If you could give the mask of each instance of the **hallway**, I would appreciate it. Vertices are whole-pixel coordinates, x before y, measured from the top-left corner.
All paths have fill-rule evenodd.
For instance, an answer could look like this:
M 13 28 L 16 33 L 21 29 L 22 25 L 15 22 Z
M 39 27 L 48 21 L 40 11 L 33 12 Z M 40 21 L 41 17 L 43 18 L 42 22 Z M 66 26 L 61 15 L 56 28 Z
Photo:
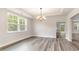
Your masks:
M 70 42 L 65 39 L 55 39 L 49 38 L 35 37 L 31 37 L 33 38 L 26 39 L 22 41 L 12 45 L 6 48 L 0 50 L 3 51 L 76 51 L 79 49 L 77 47 L 79 46 L 74 46 L 76 45 Z M 75 42 L 76 42 L 76 41 L 75 40 Z

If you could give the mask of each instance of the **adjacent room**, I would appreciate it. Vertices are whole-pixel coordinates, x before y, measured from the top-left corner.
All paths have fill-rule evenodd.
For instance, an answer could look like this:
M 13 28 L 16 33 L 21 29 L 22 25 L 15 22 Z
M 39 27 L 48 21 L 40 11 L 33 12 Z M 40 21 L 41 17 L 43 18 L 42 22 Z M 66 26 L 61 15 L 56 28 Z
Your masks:
M 0 51 L 78 51 L 79 49 L 79 8 L 0 8 Z

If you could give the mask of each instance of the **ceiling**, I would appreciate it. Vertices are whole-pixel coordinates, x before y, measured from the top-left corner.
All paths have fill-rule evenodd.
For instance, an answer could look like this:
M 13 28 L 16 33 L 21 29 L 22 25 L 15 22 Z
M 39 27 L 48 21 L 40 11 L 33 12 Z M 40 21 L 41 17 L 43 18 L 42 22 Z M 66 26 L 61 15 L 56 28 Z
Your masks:
M 70 13 L 73 9 L 74 8 L 43 8 L 42 11 L 44 16 L 53 16 L 62 15 L 66 15 Z M 35 17 L 40 15 L 40 8 L 22 8 L 23 12 L 24 11 L 33 17 Z

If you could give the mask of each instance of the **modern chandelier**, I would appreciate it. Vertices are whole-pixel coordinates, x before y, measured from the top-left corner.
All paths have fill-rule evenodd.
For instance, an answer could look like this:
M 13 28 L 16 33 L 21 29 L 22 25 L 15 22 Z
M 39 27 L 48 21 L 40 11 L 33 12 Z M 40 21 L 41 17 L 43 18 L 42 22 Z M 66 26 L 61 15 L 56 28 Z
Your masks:
M 40 16 L 37 16 L 36 19 L 41 21 L 46 19 L 46 17 L 44 15 L 43 17 L 42 8 L 40 8 Z

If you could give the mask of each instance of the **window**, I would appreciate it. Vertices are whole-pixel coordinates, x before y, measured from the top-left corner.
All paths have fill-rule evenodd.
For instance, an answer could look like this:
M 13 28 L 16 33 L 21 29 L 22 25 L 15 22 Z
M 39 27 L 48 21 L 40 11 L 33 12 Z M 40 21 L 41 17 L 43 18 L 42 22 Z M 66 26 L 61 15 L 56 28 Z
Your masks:
M 17 31 L 18 27 L 17 29 L 18 25 L 17 27 L 18 23 L 17 16 L 15 16 L 9 15 L 8 18 L 8 31 Z
M 62 23 L 60 26 L 60 31 L 63 32 L 64 32 L 64 27 L 66 26 Z
M 19 19 L 19 21 L 20 31 L 26 30 L 25 29 L 25 20 L 23 18 Z
M 27 19 L 18 15 L 12 14 L 13 13 L 8 13 L 8 32 L 17 32 L 22 31 L 26 31 L 27 23 Z
M 60 32 L 64 32 L 65 30 L 65 22 L 57 22 L 57 28 Z
M 75 32 L 79 32 L 79 21 L 75 21 L 74 23 L 73 21 L 73 31 Z

